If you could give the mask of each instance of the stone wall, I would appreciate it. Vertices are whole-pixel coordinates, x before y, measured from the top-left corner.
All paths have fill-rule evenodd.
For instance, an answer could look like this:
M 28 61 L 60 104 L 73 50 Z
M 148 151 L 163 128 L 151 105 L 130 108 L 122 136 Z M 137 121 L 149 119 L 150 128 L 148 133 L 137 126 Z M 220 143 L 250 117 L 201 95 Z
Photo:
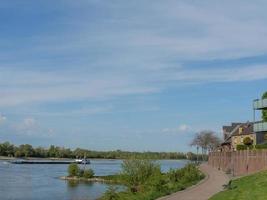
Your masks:
M 244 151 L 224 152 L 210 152 L 209 157 L 208 164 L 214 167 L 224 171 L 228 173 L 230 173 L 234 176 L 239 176 L 248 174 L 256 172 L 267 169 L 267 150 L 242 150 Z

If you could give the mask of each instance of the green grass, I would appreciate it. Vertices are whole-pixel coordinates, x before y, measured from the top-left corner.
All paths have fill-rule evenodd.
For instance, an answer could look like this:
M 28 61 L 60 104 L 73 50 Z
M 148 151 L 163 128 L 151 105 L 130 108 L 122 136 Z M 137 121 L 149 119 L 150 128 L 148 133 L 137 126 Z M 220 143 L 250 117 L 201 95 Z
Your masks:
M 240 178 L 233 181 L 232 182 L 233 189 L 223 191 L 213 196 L 210 200 L 266 200 L 267 198 L 267 171 L 263 171 L 255 174 Z

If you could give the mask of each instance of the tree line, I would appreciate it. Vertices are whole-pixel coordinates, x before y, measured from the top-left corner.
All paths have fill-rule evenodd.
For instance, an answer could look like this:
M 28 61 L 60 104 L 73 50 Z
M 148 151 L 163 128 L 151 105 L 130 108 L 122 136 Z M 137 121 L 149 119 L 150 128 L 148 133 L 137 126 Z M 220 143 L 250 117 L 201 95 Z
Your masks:
M 117 150 L 115 151 L 95 151 L 81 148 L 77 148 L 73 150 L 69 148 L 61 147 L 52 145 L 48 148 L 40 147 L 34 147 L 29 144 L 24 144 L 17 146 L 8 142 L 3 142 L 5 143 L 0 143 L 0 156 L 17 157 L 28 157 L 51 158 L 83 158 L 84 156 L 87 158 L 92 158 L 115 159 L 140 158 L 157 159 L 185 159 L 189 158 L 193 160 L 196 158 L 196 155 L 192 153 L 172 152 L 133 152 Z

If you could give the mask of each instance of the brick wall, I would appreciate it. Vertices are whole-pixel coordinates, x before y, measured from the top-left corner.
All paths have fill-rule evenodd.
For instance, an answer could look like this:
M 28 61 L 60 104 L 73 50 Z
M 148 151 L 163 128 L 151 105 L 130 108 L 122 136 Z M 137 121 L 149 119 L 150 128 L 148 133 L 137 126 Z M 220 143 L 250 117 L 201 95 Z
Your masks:
M 267 169 L 267 150 L 243 150 L 245 151 L 225 152 L 210 152 L 209 157 L 208 164 L 223 171 L 231 173 L 235 176 L 239 176 L 248 174 L 256 172 Z

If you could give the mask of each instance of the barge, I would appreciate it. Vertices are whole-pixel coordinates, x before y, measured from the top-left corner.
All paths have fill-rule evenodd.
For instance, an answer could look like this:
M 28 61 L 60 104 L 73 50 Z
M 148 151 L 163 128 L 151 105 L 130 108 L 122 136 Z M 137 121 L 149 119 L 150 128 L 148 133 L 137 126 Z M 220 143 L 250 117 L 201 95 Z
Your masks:
M 74 163 L 79 164 L 90 164 L 90 160 L 86 159 L 77 159 L 75 160 L 15 160 L 9 161 L 9 163 L 14 164 L 70 164 Z

